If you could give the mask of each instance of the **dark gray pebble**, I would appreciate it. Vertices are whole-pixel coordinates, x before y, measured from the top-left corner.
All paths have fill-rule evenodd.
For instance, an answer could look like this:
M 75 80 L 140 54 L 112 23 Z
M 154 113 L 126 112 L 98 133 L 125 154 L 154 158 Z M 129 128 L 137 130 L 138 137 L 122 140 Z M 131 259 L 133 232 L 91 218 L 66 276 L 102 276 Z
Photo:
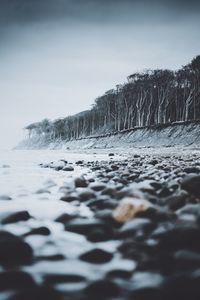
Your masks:
M 107 263 L 108 262 L 112 259 L 113 255 L 109 252 L 105 251 L 101 249 L 94 249 L 90 251 L 85 253 L 80 256 L 80 259 L 87 262 L 97 264 Z
M 31 247 L 20 238 L 6 231 L 0 231 L 0 264 L 5 265 L 11 265 L 27 264 L 31 262 L 33 258 L 33 252 Z

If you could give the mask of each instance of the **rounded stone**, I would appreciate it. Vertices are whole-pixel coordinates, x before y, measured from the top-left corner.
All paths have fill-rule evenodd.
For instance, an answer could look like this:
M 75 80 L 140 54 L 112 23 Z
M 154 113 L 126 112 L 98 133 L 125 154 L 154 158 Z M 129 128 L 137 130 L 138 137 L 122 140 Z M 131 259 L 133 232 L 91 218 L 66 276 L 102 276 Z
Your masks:
M 90 263 L 99 264 L 107 263 L 108 262 L 112 259 L 113 255 L 110 253 L 104 250 L 100 249 L 94 249 L 92 250 L 87 252 L 81 255 L 80 258 L 81 260 L 86 261 Z

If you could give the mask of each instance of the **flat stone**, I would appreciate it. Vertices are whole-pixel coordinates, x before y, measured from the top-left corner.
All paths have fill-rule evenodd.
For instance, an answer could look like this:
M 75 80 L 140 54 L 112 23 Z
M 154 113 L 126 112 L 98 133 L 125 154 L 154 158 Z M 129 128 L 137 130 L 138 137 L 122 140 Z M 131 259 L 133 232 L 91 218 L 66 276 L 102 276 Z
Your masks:
M 12 198 L 10 196 L 6 195 L 0 195 L 0 200 L 12 200 Z
M 100 220 L 96 219 L 89 219 L 77 218 L 79 219 L 75 219 L 69 222 L 65 225 L 65 230 L 77 233 L 88 236 L 95 234 L 100 231 L 106 234 L 106 232 L 110 232 L 109 226 Z
M 5 224 L 9 224 L 18 222 L 22 221 L 26 221 L 30 219 L 31 217 L 29 213 L 27 212 L 29 211 L 20 211 L 16 212 L 8 213 L 4 213 L 1 215 L 0 213 L 0 223 Z
M 46 275 L 44 277 L 44 283 L 48 285 L 50 285 L 62 283 L 75 283 L 82 282 L 86 280 L 86 278 L 77 274 L 58 274 L 54 273 L 56 274 L 52 274 Z
M 95 183 L 91 183 L 89 186 L 89 188 L 90 188 L 95 191 L 101 191 L 105 189 L 106 185 L 106 184 L 94 182 Z
M 108 156 L 111 157 L 116 155 L 113 153 L 109 153 Z
M 76 161 L 76 165 L 83 165 L 84 164 L 84 160 L 78 160 L 80 161 Z
M 30 231 L 23 236 L 37 235 L 40 235 L 47 236 L 51 234 L 50 230 L 46 227 L 42 226 L 43 227 L 34 228 Z
M 71 193 L 65 195 L 60 198 L 60 200 L 66 202 L 70 202 L 79 200 L 79 197 L 77 193 L 75 192 Z
M 119 279 L 123 279 L 125 280 L 130 278 L 132 274 L 132 272 L 127 270 L 119 269 L 116 269 L 109 271 L 106 275 L 107 278 Z
M 74 171 L 74 167 L 70 166 L 65 166 L 65 167 L 61 169 L 64 171 Z
M 51 193 L 48 189 L 44 188 L 40 188 L 42 189 L 38 189 L 36 192 L 36 194 L 46 194 L 44 193 L 49 194 Z
M 101 249 L 94 249 L 90 251 L 85 253 L 80 256 L 80 259 L 87 262 L 97 264 L 101 264 L 109 262 L 112 258 L 114 256 L 110 253 Z
M 184 172 L 189 173 L 200 173 L 200 168 L 194 167 L 187 167 L 183 169 Z

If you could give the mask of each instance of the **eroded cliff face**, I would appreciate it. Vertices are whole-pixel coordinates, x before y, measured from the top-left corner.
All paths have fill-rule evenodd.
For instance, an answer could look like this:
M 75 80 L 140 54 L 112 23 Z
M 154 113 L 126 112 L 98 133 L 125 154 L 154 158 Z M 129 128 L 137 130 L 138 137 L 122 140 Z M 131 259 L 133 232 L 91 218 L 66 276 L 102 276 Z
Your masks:
M 85 149 L 94 148 L 120 148 L 143 147 L 158 147 L 163 146 L 167 147 L 178 146 L 189 146 L 194 145 L 200 146 L 200 123 L 192 123 L 190 124 L 175 124 L 163 127 L 151 128 L 138 128 L 131 130 L 117 133 L 98 136 L 88 137 L 76 140 L 66 141 L 60 140 L 52 141 L 49 139 L 44 137 L 40 138 L 36 136 L 25 140 L 20 143 L 16 148 L 19 149 L 75 149 L 83 148 Z

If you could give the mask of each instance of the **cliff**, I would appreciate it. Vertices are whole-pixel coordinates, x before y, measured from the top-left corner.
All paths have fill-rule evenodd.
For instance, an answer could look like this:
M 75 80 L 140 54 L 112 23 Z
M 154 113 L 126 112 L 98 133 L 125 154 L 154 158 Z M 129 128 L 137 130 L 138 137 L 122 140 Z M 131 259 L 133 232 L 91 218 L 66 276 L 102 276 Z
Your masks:
M 25 140 L 20 143 L 17 147 L 17 149 L 73 149 L 85 148 L 83 149 L 92 148 L 120 148 L 143 147 L 160 147 L 183 146 L 187 146 L 194 145 L 200 146 L 200 123 L 196 122 L 189 123 L 176 123 L 168 125 L 157 126 L 136 128 L 129 130 L 122 131 L 111 134 L 108 134 L 96 136 L 92 136 L 84 138 L 80 138 L 75 140 L 65 141 L 57 139 L 53 143 L 50 138 L 45 137 L 41 137 L 36 136 Z

